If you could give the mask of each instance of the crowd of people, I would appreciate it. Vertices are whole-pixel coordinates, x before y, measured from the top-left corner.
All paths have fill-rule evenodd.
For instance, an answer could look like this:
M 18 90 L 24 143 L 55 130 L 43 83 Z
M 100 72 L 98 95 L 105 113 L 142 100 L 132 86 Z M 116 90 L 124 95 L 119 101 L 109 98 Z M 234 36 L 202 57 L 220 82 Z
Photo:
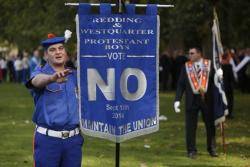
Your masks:
M 241 49 L 236 51 L 235 49 L 225 49 L 224 54 L 221 59 L 222 64 L 222 68 L 224 72 L 224 82 L 225 90 L 228 96 L 232 96 L 232 90 L 237 87 L 241 92 L 246 93 L 250 93 L 250 88 L 248 85 L 250 82 L 250 70 L 248 67 L 250 60 L 250 48 L 246 49 Z M 45 61 L 43 58 L 41 50 L 35 49 L 31 55 L 25 51 L 16 55 L 0 56 L 0 82 L 6 82 L 25 83 L 36 66 L 44 63 Z M 160 90 L 164 92 L 170 90 L 176 90 L 176 84 L 178 80 L 180 73 L 181 67 L 188 61 L 188 57 L 183 50 L 176 50 L 171 55 L 166 51 L 161 54 L 159 62 L 160 62 L 159 72 L 160 78 Z M 73 59 L 69 61 L 68 60 L 67 65 L 74 68 L 76 67 L 75 57 L 69 56 Z
M 30 75 L 35 68 L 36 66 L 45 64 L 46 61 L 43 56 L 43 51 L 40 49 L 36 49 L 30 54 L 25 51 L 21 52 L 16 55 L 12 54 L 6 56 L 0 55 L 0 83 L 3 82 L 8 82 L 19 83 L 24 84 L 30 77 Z M 74 68 L 75 66 L 75 60 L 73 57 L 73 60 L 67 62 L 67 65 Z M 73 56 L 68 56 L 71 57 Z
M 29 78 L 31 71 L 33 71 L 35 67 L 41 63 L 41 57 L 39 53 L 39 50 L 35 50 L 32 55 L 30 55 L 26 52 L 25 51 L 16 55 L 11 54 L 6 57 L 0 57 L 0 81 L 4 82 L 8 82 L 25 83 Z
M 233 49 L 225 49 L 224 54 L 221 58 L 221 62 L 224 75 L 224 80 L 226 92 L 231 95 L 234 88 L 238 88 L 240 90 L 244 93 L 250 93 L 250 87 L 248 86 L 250 82 L 250 70 L 248 67 L 250 60 L 250 48 L 246 49 L 241 49 L 237 50 Z M 166 51 L 160 55 L 160 65 L 159 69 L 160 81 L 160 91 L 176 90 L 176 84 L 179 78 L 180 74 L 181 67 L 188 61 L 188 57 L 183 50 L 177 50 L 170 54 Z
M 248 67 L 250 60 L 250 48 L 246 49 L 241 49 L 236 51 L 235 49 L 225 49 L 224 54 L 221 59 L 222 64 L 222 68 L 224 72 L 224 78 L 225 90 L 228 96 L 232 96 L 232 90 L 237 87 L 241 92 L 246 93 L 250 93 L 250 88 L 248 85 L 250 82 L 250 71 Z M 29 52 L 24 51 L 16 55 L 0 56 L 0 82 L 6 82 L 25 83 L 36 66 L 44 63 L 45 61 L 43 58 L 41 50 L 35 49 L 32 54 L 27 53 Z M 188 57 L 183 50 L 176 50 L 171 55 L 166 51 L 161 54 L 159 62 L 160 62 L 159 72 L 160 78 L 160 90 L 164 92 L 170 90 L 175 90 L 178 79 L 180 74 L 180 70 L 183 65 L 188 61 Z M 73 59 L 69 61 L 68 60 L 67 65 L 74 68 L 76 66 L 75 57 L 69 56 Z
M 160 84 L 161 85 L 160 87 L 161 91 L 174 90 L 176 89 L 176 84 L 178 80 L 180 74 L 181 68 L 188 60 L 188 56 L 184 54 L 184 51 L 182 50 L 175 50 L 171 56 L 167 51 L 163 52 L 160 56 L 159 62 L 160 62 L 159 72 Z

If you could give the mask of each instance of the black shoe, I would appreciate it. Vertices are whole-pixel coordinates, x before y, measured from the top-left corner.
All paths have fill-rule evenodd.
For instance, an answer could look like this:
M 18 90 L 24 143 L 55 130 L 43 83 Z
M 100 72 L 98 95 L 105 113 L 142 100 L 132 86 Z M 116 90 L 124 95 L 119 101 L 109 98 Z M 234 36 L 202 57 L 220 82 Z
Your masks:
M 196 152 L 189 152 L 187 155 L 188 158 L 195 159 L 197 154 Z
M 212 157 L 218 157 L 219 155 L 215 152 L 217 151 L 209 151 L 209 155 Z

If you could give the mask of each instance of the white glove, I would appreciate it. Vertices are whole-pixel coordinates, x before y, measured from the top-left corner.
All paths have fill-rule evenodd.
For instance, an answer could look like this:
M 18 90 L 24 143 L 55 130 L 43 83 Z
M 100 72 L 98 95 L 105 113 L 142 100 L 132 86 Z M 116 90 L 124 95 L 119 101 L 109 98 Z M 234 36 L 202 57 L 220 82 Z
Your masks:
M 220 67 L 216 72 L 217 77 L 221 80 L 223 79 L 223 71 Z
M 64 34 L 65 42 L 66 44 L 69 39 L 70 37 L 71 39 L 72 32 L 69 30 L 65 30 Z
M 180 113 L 180 111 L 181 111 L 179 107 L 180 107 L 180 101 L 176 101 L 175 103 L 174 101 L 174 109 L 176 113 Z

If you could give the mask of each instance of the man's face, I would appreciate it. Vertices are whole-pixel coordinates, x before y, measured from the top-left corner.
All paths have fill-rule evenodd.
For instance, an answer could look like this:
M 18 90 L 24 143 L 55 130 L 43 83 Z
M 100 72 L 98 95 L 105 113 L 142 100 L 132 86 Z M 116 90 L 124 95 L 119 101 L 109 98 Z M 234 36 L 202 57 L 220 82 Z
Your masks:
M 61 66 L 59 65 L 64 65 L 66 61 L 67 56 L 66 53 L 65 49 L 63 45 L 64 44 L 58 43 L 60 44 L 55 44 L 48 47 L 47 51 L 45 52 L 45 56 L 48 62 L 52 65 Z
M 193 48 L 189 50 L 189 57 L 192 62 L 196 62 L 197 61 L 201 58 L 201 54 L 197 49 Z

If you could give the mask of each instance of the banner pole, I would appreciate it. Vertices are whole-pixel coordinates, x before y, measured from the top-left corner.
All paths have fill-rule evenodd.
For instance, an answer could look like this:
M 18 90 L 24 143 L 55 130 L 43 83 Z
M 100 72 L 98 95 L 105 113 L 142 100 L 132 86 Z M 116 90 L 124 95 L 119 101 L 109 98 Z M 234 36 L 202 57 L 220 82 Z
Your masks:
M 118 0 L 118 12 L 121 13 L 122 13 L 122 0 Z
M 224 122 L 223 122 L 221 123 L 220 124 L 221 134 L 222 140 L 223 152 L 225 155 L 226 151 L 225 140 L 224 127 Z
M 172 8 L 176 6 L 173 5 L 167 5 L 161 4 L 157 4 L 157 7 L 160 8 Z M 65 6 L 79 6 L 79 3 L 65 3 Z M 147 7 L 147 4 L 133 4 L 137 7 Z M 90 3 L 91 6 L 100 6 L 100 4 L 98 3 Z M 117 6 L 117 4 L 111 4 L 112 7 Z
M 115 167 L 120 167 L 120 143 L 116 143 L 116 158 Z M 123 11 L 123 1 L 121 0 L 117 0 L 118 10 L 119 13 L 122 13 Z
M 119 167 L 120 165 L 120 143 L 116 143 L 116 158 L 115 167 Z

